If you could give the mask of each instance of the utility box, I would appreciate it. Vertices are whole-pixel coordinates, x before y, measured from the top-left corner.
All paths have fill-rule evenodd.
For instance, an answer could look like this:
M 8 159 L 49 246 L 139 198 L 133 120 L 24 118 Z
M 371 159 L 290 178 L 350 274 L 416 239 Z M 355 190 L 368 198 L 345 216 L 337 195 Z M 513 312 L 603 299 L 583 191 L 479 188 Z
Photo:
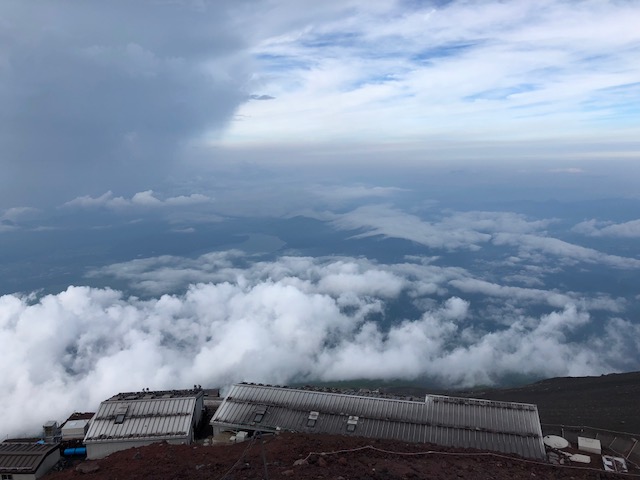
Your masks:
M 60 432 L 58 424 L 56 420 L 50 420 L 43 425 L 44 438 L 46 442 L 52 443 L 59 439 Z
M 578 437 L 578 450 L 599 455 L 601 454 L 601 444 L 600 440 L 582 437 Z
M 76 439 L 83 440 L 88 430 L 89 424 L 89 420 L 83 419 L 81 420 L 73 420 L 67 421 L 64 425 L 61 430 L 63 440 L 72 440 Z

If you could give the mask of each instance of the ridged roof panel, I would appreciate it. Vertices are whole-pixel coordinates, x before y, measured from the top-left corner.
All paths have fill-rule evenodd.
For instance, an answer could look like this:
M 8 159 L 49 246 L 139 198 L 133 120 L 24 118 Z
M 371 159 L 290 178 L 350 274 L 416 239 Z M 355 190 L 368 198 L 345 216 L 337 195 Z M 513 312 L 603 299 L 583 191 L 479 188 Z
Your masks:
M 164 398 L 148 398 L 128 400 L 109 400 L 102 403 L 92 422 L 85 438 L 85 442 L 94 443 L 121 440 L 158 439 L 186 436 L 190 434 L 196 401 L 196 396 L 190 397 Z M 117 414 L 127 411 L 121 424 L 116 422 Z
M 436 395 L 427 396 L 425 402 L 351 395 L 248 384 L 238 384 L 233 387 L 210 423 L 231 428 L 270 431 L 284 430 L 314 433 L 341 434 L 424 443 L 514 453 L 531 458 L 544 458 L 545 454 L 537 408 L 535 405 L 451 397 Z M 313 428 L 306 426 L 310 411 L 319 411 L 319 416 Z M 267 406 L 266 413 L 260 422 L 254 422 L 257 406 Z M 354 432 L 347 431 L 348 416 L 359 416 Z
M 0 472 L 4 474 L 26 474 L 35 472 L 45 458 L 59 447 L 58 445 L 44 444 L 14 443 L 0 443 Z

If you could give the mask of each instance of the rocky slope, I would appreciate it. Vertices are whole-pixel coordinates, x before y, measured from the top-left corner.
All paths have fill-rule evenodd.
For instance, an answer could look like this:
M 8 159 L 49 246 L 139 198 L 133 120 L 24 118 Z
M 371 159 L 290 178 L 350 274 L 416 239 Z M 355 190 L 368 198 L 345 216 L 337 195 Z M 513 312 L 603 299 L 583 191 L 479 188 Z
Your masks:
M 295 434 L 283 434 L 227 446 L 175 446 L 160 444 L 115 453 L 107 458 L 93 462 L 86 462 L 84 466 L 91 473 L 82 473 L 73 467 L 48 475 L 47 480 L 85 479 L 90 480 L 125 480 L 132 479 L 147 480 L 206 479 L 245 480 L 286 478 L 308 480 L 314 479 L 341 480 L 361 479 L 378 480 L 427 479 L 437 480 L 460 479 L 530 480 L 535 479 L 620 479 L 629 477 L 583 469 L 552 466 L 511 457 L 431 446 L 340 436 Z

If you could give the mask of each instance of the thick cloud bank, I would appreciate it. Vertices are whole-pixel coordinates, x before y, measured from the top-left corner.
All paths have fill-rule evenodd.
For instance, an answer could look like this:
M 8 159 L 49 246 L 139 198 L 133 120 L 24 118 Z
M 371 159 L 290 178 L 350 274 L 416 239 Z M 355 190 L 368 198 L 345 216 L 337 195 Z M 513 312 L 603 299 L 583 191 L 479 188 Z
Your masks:
M 122 190 L 133 191 L 141 185 L 164 180 L 174 163 L 181 158 L 184 145 L 206 132 L 223 130 L 232 119 L 235 109 L 247 99 L 243 86 L 250 73 L 244 42 L 227 15 L 235 2 L 220 0 L 212 4 L 193 2 L 83 2 L 71 5 L 66 2 L 47 2 L 32 6 L 15 0 L 0 3 L 0 103 L 0 165 L 6 173 L 0 180 L 0 202 L 10 198 L 43 204 L 66 195 L 105 190 L 107 185 L 118 185 Z
M 564 375 L 596 374 L 611 370 L 636 368 L 640 352 L 636 342 L 640 328 L 621 318 L 611 316 L 599 334 L 573 341 L 572 334 L 592 323 L 588 307 L 579 298 L 551 293 L 553 312 L 537 317 L 514 313 L 495 328 L 488 330 L 474 316 L 474 304 L 450 290 L 465 278 L 465 270 L 432 266 L 429 261 L 381 266 L 363 259 L 288 257 L 238 268 L 242 256 L 237 251 L 205 255 L 194 261 L 171 256 L 110 266 L 110 275 L 138 282 L 149 291 L 169 286 L 173 280 L 193 282 L 183 294 L 157 295 L 145 300 L 110 289 L 71 287 L 58 294 L 41 297 L 12 295 L 0 296 L 0 371 L 0 423 L 3 436 L 35 431 L 48 418 L 64 419 L 72 410 L 94 409 L 100 401 L 119 391 L 153 388 L 187 387 L 196 383 L 209 386 L 223 386 L 243 380 L 284 384 L 292 381 L 385 378 L 413 379 L 425 376 L 456 386 L 491 382 L 507 374 Z M 415 305 L 417 314 L 382 327 L 388 307 L 403 296 Z M 543 290 L 536 290 L 536 296 L 543 297 Z

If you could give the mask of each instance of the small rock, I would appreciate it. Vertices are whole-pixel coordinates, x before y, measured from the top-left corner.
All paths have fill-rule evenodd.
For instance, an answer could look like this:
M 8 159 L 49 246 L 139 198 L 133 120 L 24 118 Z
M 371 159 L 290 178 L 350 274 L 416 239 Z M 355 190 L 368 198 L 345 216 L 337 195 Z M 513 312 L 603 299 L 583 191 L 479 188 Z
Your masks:
M 295 466 L 308 465 L 308 461 L 305 459 L 298 459 L 300 460 L 296 460 L 293 465 Z
M 205 465 L 204 464 L 200 464 L 195 466 L 196 471 L 201 469 L 205 467 Z
M 76 467 L 76 471 L 84 474 L 96 472 L 96 471 L 100 470 L 100 466 L 96 463 L 90 462 L 85 462 L 80 464 Z
M 346 458 L 344 457 L 339 457 L 338 462 L 340 465 L 344 466 L 348 464 L 348 462 Z
M 132 459 L 137 460 L 142 458 L 142 456 L 140 452 L 138 451 L 136 451 L 132 457 Z
M 282 476 L 293 476 L 295 474 L 294 470 L 289 469 L 282 472 L 281 473 Z
M 328 465 L 327 461 L 324 458 L 320 457 L 317 462 L 320 467 L 327 467 Z

